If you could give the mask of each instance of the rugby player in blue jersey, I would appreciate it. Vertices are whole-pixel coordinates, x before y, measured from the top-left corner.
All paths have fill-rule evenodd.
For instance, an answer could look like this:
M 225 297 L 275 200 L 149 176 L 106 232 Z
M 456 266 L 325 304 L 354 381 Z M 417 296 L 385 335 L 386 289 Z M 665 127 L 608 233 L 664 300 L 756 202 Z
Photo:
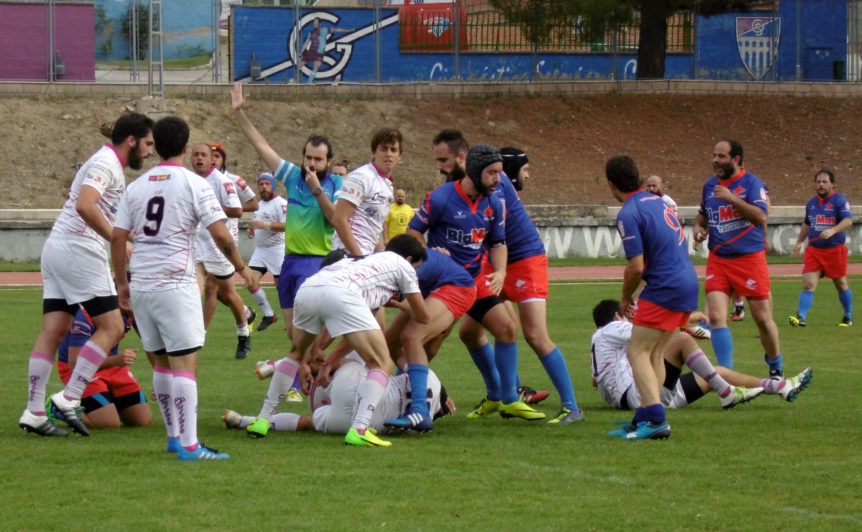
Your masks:
M 807 238 L 809 243 L 804 253 L 803 278 L 803 289 L 800 293 L 797 314 L 788 318 L 791 325 L 797 327 L 805 327 L 807 315 L 813 303 L 814 292 L 822 275 L 831 278 L 838 292 L 838 296 L 844 311 L 844 316 L 838 325 L 842 327 L 852 326 L 852 292 L 846 280 L 848 250 L 845 244 L 847 231 L 853 224 L 851 208 L 848 199 L 834 190 L 834 174 L 827 170 L 819 170 L 815 176 L 815 186 L 817 195 L 806 203 L 805 217 L 793 253 L 797 256 L 802 255 L 802 246 Z
M 538 357 L 560 396 L 561 408 L 548 423 L 567 424 L 583 420 L 583 415 L 578 406 L 565 359 L 559 349 L 550 338 L 546 324 L 548 290 L 547 257 L 544 245 L 517 192 L 523 189 L 524 182 L 529 178 L 529 160 L 522 150 L 512 147 L 503 147 L 501 151 L 504 175 L 494 192 L 504 203 L 506 210 L 507 273 L 501 295 L 505 299 L 518 305 L 518 314 L 525 339 Z M 494 270 L 487 261 L 482 265 L 486 275 Z
M 733 290 L 748 300 L 751 313 L 759 331 L 759 335 L 771 376 L 777 380 L 783 377 L 782 360 L 777 327 L 773 319 L 769 272 L 766 260 L 764 227 L 767 221 L 769 204 L 768 192 L 763 182 L 743 167 L 743 149 L 739 142 L 732 140 L 721 140 L 714 146 L 713 159 L 714 175 L 707 180 L 703 187 L 701 208 L 694 221 L 694 239 L 700 243 L 708 237 L 709 254 L 706 270 L 705 290 L 711 329 L 711 340 L 718 364 L 733 369 L 733 341 L 726 322 L 730 295 Z
M 623 204 L 617 218 L 617 226 L 628 262 L 624 272 L 620 314 L 632 316 L 633 325 L 628 353 L 636 387 L 641 398 L 641 406 L 637 408 L 633 419 L 607 435 L 631 440 L 644 439 L 664 439 L 670 437 L 670 430 L 660 398 L 660 385 L 664 380 L 664 348 L 677 328 L 687 323 L 690 313 L 697 308 L 699 287 L 696 273 L 688 253 L 688 245 L 676 214 L 656 195 L 643 189 L 635 161 L 629 155 L 616 155 L 606 163 L 606 174 L 609 187 L 614 197 Z M 633 296 L 642 279 L 646 284 L 635 305 Z
M 502 157 L 497 149 L 484 143 L 470 148 L 465 160 L 466 172 L 457 164 L 458 175 L 429 194 L 410 223 L 407 232 L 424 243 L 424 232 L 428 232 L 428 247 L 444 247 L 449 251 L 453 260 L 466 269 L 475 280 L 477 299 L 464 318 L 460 335 L 485 380 L 486 397 L 468 417 L 473 418 L 487 417 L 499 411 L 503 417 L 518 417 L 532 420 L 543 419 L 546 415 L 531 408 L 519 398 L 517 390 L 517 325 L 498 297 L 505 279 L 508 253 L 505 242 L 504 206 L 492 192 L 499 183 L 502 169 Z M 481 272 L 481 263 L 487 247 L 494 271 L 487 276 Z M 487 328 L 497 339 L 492 349 L 481 327 Z

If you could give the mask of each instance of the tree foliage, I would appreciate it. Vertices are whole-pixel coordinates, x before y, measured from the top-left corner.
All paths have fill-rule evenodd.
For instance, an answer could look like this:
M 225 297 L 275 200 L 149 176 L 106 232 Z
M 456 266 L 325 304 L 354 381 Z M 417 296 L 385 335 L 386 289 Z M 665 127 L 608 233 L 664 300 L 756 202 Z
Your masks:
M 490 0 L 491 5 L 500 10 L 506 19 L 521 26 L 525 35 L 535 48 L 550 41 L 555 31 L 563 32 L 577 23 L 584 37 L 590 42 L 601 41 L 607 29 L 640 19 L 640 33 L 638 51 L 638 79 L 648 79 L 663 78 L 667 43 L 667 21 L 676 11 L 693 9 L 706 16 L 733 11 L 743 11 L 763 2 L 755 0 Z

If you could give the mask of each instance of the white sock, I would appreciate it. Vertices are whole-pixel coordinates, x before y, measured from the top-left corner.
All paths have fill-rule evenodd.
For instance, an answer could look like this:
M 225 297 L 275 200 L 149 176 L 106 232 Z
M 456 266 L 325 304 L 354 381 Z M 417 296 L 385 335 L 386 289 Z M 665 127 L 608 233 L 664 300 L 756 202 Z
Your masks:
M 237 323 L 236 326 L 237 336 L 246 336 L 246 337 L 250 335 L 249 331 L 248 322 L 246 321 L 241 322 L 243 323 Z
M 385 373 L 377 369 L 368 370 L 366 377 L 360 384 L 357 390 L 358 402 L 357 410 L 350 426 L 363 434 L 370 424 L 375 410 L 383 398 L 388 379 Z
M 90 339 L 85 344 L 80 350 L 76 362 L 73 372 L 63 392 L 64 395 L 67 399 L 79 401 L 87 384 L 92 380 L 93 376 L 107 356 L 104 350 Z
M 279 413 L 272 416 L 270 420 L 270 429 L 278 431 L 296 431 L 301 416 L 294 413 Z
M 719 396 L 724 397 L 729 393 L 730 385 L 724 378 L 720 376 L 716 370 L 702 350 L 698 349 L 687 355 L 685 359 L 685 364 L 691 368 L 691 370 L 708 382 L 711 388 L 717 392 Z
M 271 379 L 268 390 L 258 417 L 270 420 L 275 413 L 279 405 L 290 388 L 298 371 L 298 363 L 290 358 L 286 357 L 275 363 L 274 368 L 275 370 Z
M 33 351 L 30 355 L 28 366 L 28 380 L 29 384 L 27 408 L 33 415 L 46 415 L 45 406 L 47 384 L 49 380 L 54 361 L 53 357 Z
M 264 316 L 273 316 L 274 312 L 267 299 L 265 292 L 263 288 L 257 288 L 259 289 L 252 293 L 253 298 L 255 301 L 261 308 L 263 312 Z
M 173 401 L 173 375 L 170 369 L 159 367 L 153 367 L 153 392 L 165 425 L 167 436 L 170 438 L 177 438 L 179 434 L 176 422 L 176 412 Z
M 181 445 L 188 450 L 194 450 L 198 444 L 197 431 L 197 408 L 198 404 L 196 379 L 193 373 L 186 371 L 174 371 L 172 391 L 174 405 L 176 410 L 176 422 Z

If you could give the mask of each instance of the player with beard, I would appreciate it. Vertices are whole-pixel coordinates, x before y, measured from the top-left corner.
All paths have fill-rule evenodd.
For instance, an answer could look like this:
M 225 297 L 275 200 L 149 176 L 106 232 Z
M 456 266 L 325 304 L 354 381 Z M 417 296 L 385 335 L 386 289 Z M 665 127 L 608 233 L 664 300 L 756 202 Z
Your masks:
M 499 182 L 502 169 L 502 158 L 498 150 L 490 145 L 480 144 L 472 147 L 464 158 L 466 174 L 459 179 L 449 181 L 430 193 L 409 225 L 407 233 L 425 244 L 424 232 L 428 232 L 427 246 L 445 248 L 450 252 L 452 259 L 463 267 L 474 277 L 477 293 L 476 301 L 466 314 L 459 334 L 485 381 L 486 396 L 468 417 L 483 418 L 498 412 L 504 417 L 518 417 L 531 420 L 542 419 L 546 415 L 531 408 L 519 398 L 517 390 L 517 325 L 498 296 L 506 277 L 507 257 L 504 205 L 492 192 Z M 459 163 L 462 154 L 444 155 L 440 152 L 450 149 L 445 142 L 436 142 L 435 155 L 439 166 L 452 162 L 449 180 L 463 174 Z M 487 246 L 494 271 L 488 275 L 482 274 L 481 263 Z M 497 339 L 493 349 L 484 334 L 482 327 L 487 328 Z
M 778 329 L 773 319 L 768 266 L 766 262 L 764 228 L 768 215 L 768 192 L 763 182 L 743 167 L 743 147 L 736 140 L 721 140 L 714 146 L 713 163 L 714 174 L 703 186 L 701 207 L 694 223 L 694 239 L 701 243 L 708 237 L 709 254 L 707 263 L 705 289 L 709 317 L 711 325 L 711 340 L 718 364 L 733 369 L 733 341 L 726 322 L 731 290 L 748 299 L 750 312 L 758 328 L 760 341 L 765 351 L 765 360 L 769 367 L 769 376 L 780 380 L 783 375 Z
M 255 239 L 255 250 L 249 262 L 249 266 L 252 270 L 255 281 L 259 282 L 260 278 L 268 272 L 272 275 L 277 286 L 281 265 L 284 258 L 284 232 L 287 207 L 287 201 L 275 193 L 276 182 L 271 173 L 262 173 L 258 179 L 258 189 L 261 201 L 248 230 L 248 236 Z M 263 331 L 278 319 L 268 301 L 263 288 L 259 288 L 252 295 L 263 311 L 264 315 L 257 329 Z
M 241 83 L 235 83 L 231 91 L 231 101 L 234 114 L 241 129 L 273 174 L 274 178 L 285 186 L 288 205 L 285 221 L 285 253 L 279 276 L 278 288 L 279 298 L 289 338 L 294 336 L 292 328 L 294 302 L 298 289 L 307 278 L 319 270 L 321 260 L 331 249 L 334 230 L 331 221 L 334 214 L 336 201 L 343 182 L 343 177 L 326 173 L 332 162 L 332 148 L 327 138 L 319 135 L 311 135 L 303 146 L 303 160 L 300 167 L 281 158 L 270 146 L 244 113 L 243 109 L 247 96 L 243 95 Z
M 461 131 L 446 129 L 437 134 L 433 140 L 433 152 L 439 173 L 448 181 L 457 181 L 466 176 L 464 167 L 469 146 Z M 517 389 L 520 398 L 527 404 L 537 404 L 549 396 L 547 390 L 536 390 L 520 383 L 518 378 L 519 384 Z M 508 241 L 508 233 L 510 229 L 507 225 L 507 247 L 510 253 L 519 253 L 519 250 L 513 250 Z M 517 322 L 513 309 L 509 306 L 510 314 L 513 320 Z
M 103 146 L 80 167 L 71 185 L 69 194 L 42 250 L 41 267 L 43 278 L 43 314 L 41 330 L 30 355 L 28 370 L 28 401 L 19 421 L 20 429 L 44 436 L 62 436 L 68 433 L 50 423 L 46 410 L 45 393 L 58 346 L 69 331 L 79 307 L 83 307 L 92 318 L 97 330 L 81 349 L 74 371 L 65 389 L 51 396 L 50 407 L 52 414 L 82 436 L 89 434 L 80 414 L 80 402 L 83 391 L 110 351 L 123 335 L 124 327 L 105 245 L 110 238 L 118 204 L 126 189 L 124 167 L 140 169 L 144 160 L 153 153 L 152 119 L 138 113 L 130 113 L 119 117 L 112 130 L 111 142 Z
M 795 327 L 804 327 L 820 277 L 825 276 L 831 278 L 838 292 L 838 296 L 844 312 L 840 327 L 848 327 L 852 325 L 852 292 L 846 280 L 847 260 L 846 232 L 853 224 L 851 207 L 847 198 L 834 190 L 834 174 L 827 170 L 819 170 L 815 176 L 816 196 L 809 200 L 806 206 L 806 215 L 793 250 L 794 255 L 798 256 L 802 255 L 802 246 L 806 239 L 810 242 L 804 253 L 803 278 L 803 289 L 799 295 L 797 315 L 788 318 L 791 325 Z
M 204 280 L 204 323 L 207 328 L 214 314 L 218 298 L 228 307 L 234 318 L 238 341 L 235 355 L 236 359 L 244 359 L 250 351 L 250 338 L 249 321 L 244 303 L 238 293 L 234 281 L 235 268 L 222 252 L 216 242 L 207 231 L 199 231 L 197 244 L 195 249 L 198 278 Z M 242 215 L 242 207 L 233 183 L 212 165 L 212 150 L 208 144 L 196 144 L 193 149 L 191 159 L 194 172 L 208 182 L 228 218 L 227 227 L 236 243 L 238 239 L 238 226 L 230 220 L 237 219 Z
M 548 290 L 547 257 L 543 243 L 518 194 L 529 177 L 529 160 L 522 150 L 512 147 L 503 147 L 501 151 L 504 174 L 494 192 L 503 202 L 506 208 L 507 273 L 501 294 L 504 299 L 518 305 L 518 316 L 512 319 L 519 319 L 525 339 L 537 356 L 561 398 L 561 408 L 549 422 L 553 424 L 568 424 L 582 421 L 584 417 L 576 402 L 575 394 L 565 359 L 557 346 L 550 338 L 546 324 Z M 482 266 L 487 275 L 491 270 L 491 265 L 485 261 Z M 484 330 L 478 333 L 484 336 Z

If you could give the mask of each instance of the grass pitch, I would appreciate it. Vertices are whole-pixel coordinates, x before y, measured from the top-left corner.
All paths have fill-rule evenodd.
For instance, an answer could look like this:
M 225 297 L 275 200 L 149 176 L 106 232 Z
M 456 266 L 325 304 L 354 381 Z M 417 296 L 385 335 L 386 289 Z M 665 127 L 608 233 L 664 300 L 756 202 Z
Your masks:
M 164 431 L 155 404 L 153 428 L 93 431 L 91 437 L 43 438 L 18 431 L 17 419 L 25 405 L 27 356 L 38 332 L 41 308 L 39 290 L 4 290 L 0 335 L 4 371 L 0 377 L 0 443 L 0 521 L 4 530 L 260 530 L 283 529 L 315 530 L 570 529 L 786 529 L 860 529 L 862 520 L 857 494 L 862 491 L 859 328 L 837 328 L 842 312 L 831 283 L 821 283 L 806 329 L 790 329 L 785 317 L 795 311 L 801 280 L 774 281 L 775 317 L 780 329 L 787 375 L 814 367 L 814 382 L 792 405 L 770 395 L 724 412 L 713 393 L 686 409 L 668 412 L 674 435 L 667 441 L 629 442 L 607 438 L 604 434 L 630 415 L 606 407 L 590 383 L 588 344 L 593 330 L 591 308 L 600 298 L 619 297 L 619 283 L 552 285 L 548 311 L 550 334 L 566 356 L 585 421 L 571 427 L 497 418 L 473 421 L 463 417 L 485 392 L 481 378 L 455 336 L 448 339 L 432 365 L 457 403 L 457 415 L 438 421 L 432 434 L 394 437 L 391 449 L 347 448 L 340 437 L 309 433 L 272 433 L 261 441 L 223 428 L 220 418 L 225 408 L 256 414 L 268 384 L 255 379 L 254 361 L 282 356 L 288 348 L 282 321 L 252 337 L 252 353 L 247 360 L 233 360 L 235 337 L 228 311 L 220 307 L 199 360 L 199 433 L 203 442 L 231 454 L 230 461 L 182 464 L 165 451 Z M 767 372 L 751 318 L 730 325 L 734 337 L 736 369 L 761 376 Z M 535 356 L 522 340 L 519 367 L 523 382 L 537 388 L 553 389 Z M 149 395 L 152 372 L 141 352 L 133 371 Z M 559 408 L 559 400 L 554 392 L 539 408 L 550 416 Z M 291 402 L 281 408 L 306 413 L 308 406 Z M 54 373 L 48 391 L 60 390 L 60 379 Z M 862 281 L 854 279 L 851 288 L 862 295 Z M 122 345 L 140 346 L 133 333 Z M 709 341 L 700 344 L 712 357 Z

